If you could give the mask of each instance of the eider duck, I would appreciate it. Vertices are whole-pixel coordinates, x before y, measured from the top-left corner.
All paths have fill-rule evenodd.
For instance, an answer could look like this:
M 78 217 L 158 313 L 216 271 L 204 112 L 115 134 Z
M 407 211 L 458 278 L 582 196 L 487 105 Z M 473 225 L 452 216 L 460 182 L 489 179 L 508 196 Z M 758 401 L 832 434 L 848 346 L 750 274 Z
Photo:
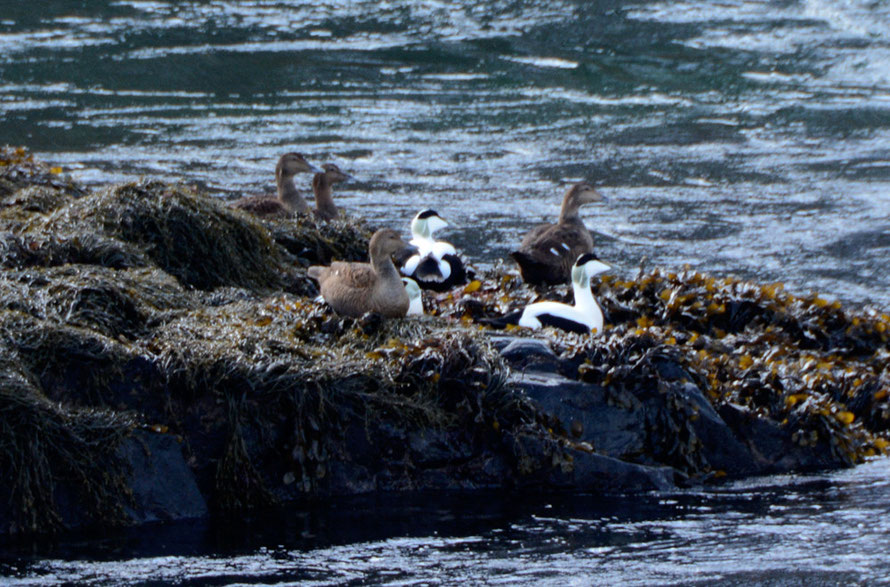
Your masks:
M 310 266 L 307 274 L 319 283 L 321 295 L 337 314 L 353 317 L 359 317 L 368 312 L 375 312 L 387 317 L 404 317 L 410 308 L 410 298 L 396 268 L 391 259 L 392 255 L 414 247 L 403 240 L 397 231 L 390 229 L 380 229 L 372 236 L 369 246 L 370 263 L 336 262 L 328 266 Z
M 591 185 L 581 182 L 570 187 L 564 197 L 558 223 L 539 225 L 527 233 L 518 250 L 509 253 L 519 266 L 522 277 L 525 282 L 536 285 L 545 284 L 560 284 L 565 282 L 569 276 L 574 262 L 581 254 L 592 252 L 593 242 L 591 235 L 579 216 L 579 208 L 586 204 L 602 201 L 602 197 Z
M 351 179 L 351 176 L 343 172 L 334 164 L 327 163 L 322 166 L 323 171 L 315 174 L 312 181 L 312 185 L 316 207 L 314 211 L 316 218 L 327 221 L 339 218 L 339 212 L 332 199 L 332 188 L 333 184 Z
M 412 239 L 411 244 L 417 247 L 418 252 L 401 262 L 401 273 L 415 280 L 421 288 L 442 292 L 467 281 L 467 273 L 465 267 L 454 246 L 444 241 L 438 241 L 433 238 L 434 232 L 449 225 L 434 210 L 426 209 L 416 214 L 411 223 Z
M 238 209 L 244 210 L 259 216 L 289 216 L 295 214 L 304 214 L 310 211 L 309 205 L 296 189 L 293 179 L 296 174 L 302 172 L 322 172 L 322 170 L 307 162 L 302 154 L 291 152 L 281 156 L 275 170 L 275 174 L 277 186 L 277 196 L 257 196 L 245 197 L 233 202 L 231 206 Z
M 550 301 L 534 303 L 525 307 L 518 321 L 518 325 L 526 328 L 537 329 L 545 325 L 552 326 L 568 331 L 582 334 L 593 333 L 598 334 L 602 332 L 604 321 L 603 314 L 591 291 L 590 282 L 592 277 L 609 269 L 609 265 L 602 262 L 592 253 L 585 253 L 578 258 L 572 269 L 572 285 L 574 297 L 574 305 Z
M 422 292 L 418 284 L 413 279 L 406 277 L 401 278 L 409 297 L 410 303 L 407 315 L 423 315 L 424 311 L 422 297 Z

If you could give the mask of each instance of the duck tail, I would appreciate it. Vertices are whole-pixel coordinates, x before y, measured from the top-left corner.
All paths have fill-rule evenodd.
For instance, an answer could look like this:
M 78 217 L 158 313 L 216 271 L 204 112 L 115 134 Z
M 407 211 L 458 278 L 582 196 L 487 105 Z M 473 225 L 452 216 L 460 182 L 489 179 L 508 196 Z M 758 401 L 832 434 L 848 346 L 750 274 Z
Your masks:
M 524 310 L 518 310 L 499 317 L 483 318 L 476 320 L 476 322 L 489 326 L 496 329 L 504 329 L 509 325 L 517 325 Z
M 430 255 L 422 259 L 415 269 L 414 275 L 418 280 L 425 281 L 433 281 L 440 282 L 444 280 L 439 268 L 439 261 L 434 257 Z
M 538 260 L 531 255 L 523 251 L 518 250 L 510 253 L 510 257 L 516 262 L 519 267 L 521 276 L 525 282 L 535 285 L 546 284 L 555 284 L 565 282 L 566 278 L 560 279 L 559 275 L 555 275 L 554 267 Z
M 307 269 L 307 273 L 308 277 L 320 282 L 321 277 L 323 272 L 327 267 L 315 265 L 317 266 L 311 266 Z

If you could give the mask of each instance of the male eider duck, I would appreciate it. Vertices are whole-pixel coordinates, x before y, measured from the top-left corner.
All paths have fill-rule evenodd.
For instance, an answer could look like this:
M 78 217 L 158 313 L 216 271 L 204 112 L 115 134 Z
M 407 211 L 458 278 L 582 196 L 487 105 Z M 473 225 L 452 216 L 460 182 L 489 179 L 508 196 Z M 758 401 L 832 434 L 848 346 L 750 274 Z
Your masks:
M 423 315 L 424 311 L 422 297 L 422 292 L 418 284 L 413 279 L 406 277 L 401 277 L 402 281 L 408 294 L 410 302 L 407 315 Z
M 302 172 L 322 172 L 322 170 L 307 162 L 302 154 L 291 152 L 281 156 L 275 170 L 275 174 L 277 186 L 277 196 L 255 196 L 242 198 L 232 203 L 232 207 L 247 211 L 259 216 L 289 216 L 295 214 L 304 214 L 310 211 L 309 205 L 296 189 L 293 179 L 296 174 Z
M 519 326 L 536 329 L 546 325 L 581 334 L 594 333 L 598 334 L 602 332 L 604 321 L 603 314 L 591 291 L 590 282 L 592 277 L 609 269 L 609 265 L 599 261 L 593 253 L 580 255 L 572 269 L 572 285 L 574 297 L 574 305 L 550 301 L 534 303 L 525 307 L 518 321 Z
M 318 281 L 322 297 L 333 309 L 336 313 L 344 316 L 359 317 L 368 312 L 375 312 L 387 317 L 404 317 L 410 308 L 410 298 L 390 256 L 406 249 L 413 250 L 413 246 L 403 240 L 397 231 L 390 229 L 380 229 L 372 236 L 369 246 L 370 263 L 336 262 L 328 266 L 311 266 L 308 270 L 308 276 Z
M 316 207 L 314 211 L 316 218 L 327 221 L 339 218 L 339 212 L 332 199 L 332 186 L 337 183 L 351 179 L 351 176 L 343 172 L 334 164 L 327 163 L 322 166 L 323 171 L 315 174 L 312 183 Z
M 558 223 L 539 225 L 527 233 L 517 251 L 513 251 L 510 255 L 517 263 L 524 281 L 535 285 L 564 283 L 569 276 L 574 262 L 581 254 L 592 252 L 593 242 L 591 235 L 579 216 L 579 208 L 586 204 L 602 201 L 602 196 L 587 183 L 577 183 L 569 188 L 564 197 Z
M 418 213 L 411 222 L 412 239 L 410 243 L 418 248 L 418 252 L 402 262 L 401 272 L 415 280 L 421 288 L 437 291 L 445 291 L 455 286 L 466 282 L 467 275 L 465 267 L 454 246 L 444 241 L 438 241 L 433 238 L 434 232 L 449 225 L 434 210 L 426 209 Z

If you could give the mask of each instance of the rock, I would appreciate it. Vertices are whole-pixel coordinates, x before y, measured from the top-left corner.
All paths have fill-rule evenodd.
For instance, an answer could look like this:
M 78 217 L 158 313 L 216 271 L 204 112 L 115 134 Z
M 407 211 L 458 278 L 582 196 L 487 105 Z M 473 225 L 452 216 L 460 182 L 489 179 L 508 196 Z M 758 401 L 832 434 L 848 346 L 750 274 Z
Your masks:
M 762 417 L 743 407 L 725 403 L 720 409 L 720 414 L 729 424 L 749 450 L 755 460 L 758 474 L 773 474 L 824 469 L 834 466 L 834 460 L 825 446 L 803 446 L 793 442 L 790 434 L 782 429 L 777 422 Z
M 206 502 L 199 490 L 194 475 L 184 459 L 181 445 L 173 435 L 137 431 L 119 447 L 118 453 L 129 465 L 130 473 L 128 481 L 132 491 L 133 505 L 127 512 L 132 521 L 138 523 L 177 520 L 206 517 L 208 510 Z
M 575 491 L 602 493 L 621 493 L 651 491 L 655 490 L 664 491 L 675 488 L 677 472 L 669 467 L 658 467 L 638 465 L 599 454 L 585 452 L 576 450 L 572 452 L 574 466 L 570 474 L 565 475 L 570 482 L 569 487 Z M 560 476 L 556 475 L 554 481 L 557 485 L 560 481 Z
M 851 465 L 883 450 L 890 400 L 876 374 L 886 371 L 890 316 L 851 312 L 817 297 L 799 298 L 780 292 L 777 286 L 758 286 L 687 271 L 679 274 L 657 270 L 632 280 L 604 279 L 594 286 L 610 318 L 610 328 L 597 337 L 522 329 L 494 332 L 478 325 L 519 309 L 535 295 L 515 276 L 494 270 L 470 291 L 427 298 L 432 315 L 420 320 L 340 319 L 312 300 L 315 290 L 303 266 L 320 260 L 364 258 L 369 230 L 361 223 L 318 223 L 304 218 L 259 222 L 191 189 L 149 181 L 85 193 L 69 190 L 21 150 L 7 152 L 14 172 L 0 188 L 0 260 L 6 270 L 0 284 L 0 428 L 0 473 L 13 481 L 0 488 L 0 533 L 46 532 L 83 525 L 106 526 L 208 516 L 208 510 L 235 512 L 322 497 L 396 491 L 509 489 L 615 492 L 659 490 L 716 478 Z M 548 299 L 564 299 L 564 287 L 545 292 Z
M 508 361 L 515 370 L 521 370 L 532 368 L 537 371 L 556 373 L 559 369 L 560 365 L 559 357 L 555 354 L 547 341 L 534 338 L 522 338 L 516 337 L 500 341 L 502 346 L 499 350 L 504 359 Z
M 528 436 L 508 437 L 508 443 L 513 445 L 521 474 L 516 480 L 521 487 L 549 491 L 556 489 L 567 491 L 602 493 L 622 493 L 672 489 L 676 487 L 675 480 L 677 472 L 670 467 L 648 466 L 631 463 L 583 449 L 564 445 L 551 439 Z
M 604 389 L 598 386 L 570 380 L 560 375 L 535 371 L 512 373 L 509 381 L 511 385 L 525 393 L 544 412 L 556 418 L 563 429 L 576 440 L 588 443 L 600 454 L 616 458 L 634 458 L 645 451 L 645 432 L 643 407 L 638 402 L 623 406 L 610 402 Z

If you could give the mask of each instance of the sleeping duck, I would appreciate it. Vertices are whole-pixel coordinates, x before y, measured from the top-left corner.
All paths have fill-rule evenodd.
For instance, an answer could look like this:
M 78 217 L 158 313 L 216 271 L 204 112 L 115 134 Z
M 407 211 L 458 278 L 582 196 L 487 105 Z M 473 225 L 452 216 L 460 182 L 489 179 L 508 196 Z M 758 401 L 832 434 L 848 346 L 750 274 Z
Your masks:
M 401 277 L 402 281 L 408 294 L 410 302 L 407 315 L 424 315 L 422 292 L 419 286 L 413 279 L 406 277 Z
M 466 268 L 453 245 L 444 241 L 436 241 L 433 237 L 434 232 L 449 225 L 433 210 L 427 209 L 418 213 L 411 222 L 412 239 L 410 243 L 418 248 L 417 253 L 401 261 L 401 273 L 415 280 L 421 288 L 437 291 L 445 291 L 456 285 L 465 283 L 467 278 Z
M 545 325 L 552 326 L 568 331 L 583 334 L 591 333 L 598 334 L 602 332 L 604 321 L 603 314 L 591 291 L 590 282 L 592 277 L 609 269 L 609 265 L 602 262 L 592 253 L 585 253 L 578 258 L 572 269 L 571 275 L 574 298 L 574 304 L 570 305 L 558 302 L 548 301 L 534 303 L 525 307 L 518 321 L 518 325 L 526 328 L 537 329 Z
M 390 229 L 380 229 L 373 234 L 369 246 L 370 263 L 336 262 L 328 266 L 310 266 L 307 274 L 319 283 L 321 295 L 337 314 L 353 317 L 359 317 L 368 312 L 375 312 L 387 317 L 404 317 L 410 308 L 410 298 L 391 257 L 407 249 L 410 251 L 416 248 L 403 240 L 397 231 Z
M 233 202 L 231 207 L 247 211 L 259 216 L 287 216 L 308 213 L 310 209 L 308 204 L 296 189 L 293 181 L 296 174 L 302 172 L 322 172 L 322 170 L 307 162 L 302 154 L 291 152 L 281 156 L 275 170 L 277 189 L 277 196 L 251 196 L 242 198 Z
M 578 214 L 580 207 L 586 204 L 603 201 L 602 196 L 587 183 L 577 183 L 569 188 L 564 197 L 558 222 L 554 224 L 542 224 L 529 231 L 523 239 L 519 249 L 509 254 L 517 263 L 524 281 L 533 285 L 563 283 L 569 278 L 574 261 L 582 254 L 592 252 L 593 242 L 591 235 Z

